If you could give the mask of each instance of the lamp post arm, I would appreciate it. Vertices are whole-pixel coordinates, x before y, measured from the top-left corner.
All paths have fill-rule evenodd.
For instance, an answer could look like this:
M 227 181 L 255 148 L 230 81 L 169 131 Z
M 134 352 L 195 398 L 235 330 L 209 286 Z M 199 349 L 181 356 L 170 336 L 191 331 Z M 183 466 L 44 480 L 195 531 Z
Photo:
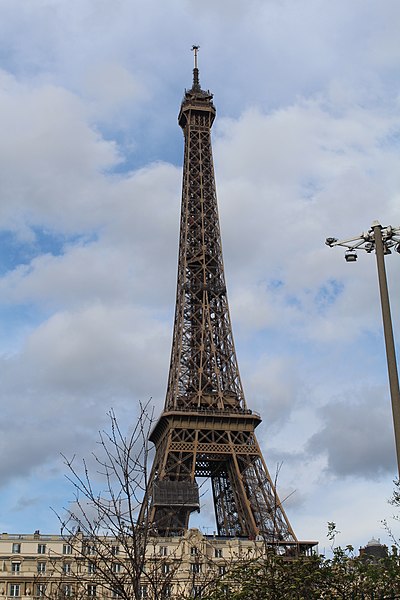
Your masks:
M 382 229 L 381 225 L 374 225 L 373 230 L 376 252 L 377 266 L 380 294 L 383 324 L 387 359 L 389 382 L 391 398 L 394 427 L 395 441 L 398 467 L 400 476 L 400 397 L 398 373 L 395 348 L 390 307 L 384 257 L 384 248 L 382 236 Z
M 355 244 L 357 246 L 358 246 L 362 244 L 366 241 L 364 234 L 355 237 L 344 240 L 339 240 L 335 238 L 327 238 L 325 244 L 331 247 L 340 246 L 341 246 L 349 248 L 353 248 Z

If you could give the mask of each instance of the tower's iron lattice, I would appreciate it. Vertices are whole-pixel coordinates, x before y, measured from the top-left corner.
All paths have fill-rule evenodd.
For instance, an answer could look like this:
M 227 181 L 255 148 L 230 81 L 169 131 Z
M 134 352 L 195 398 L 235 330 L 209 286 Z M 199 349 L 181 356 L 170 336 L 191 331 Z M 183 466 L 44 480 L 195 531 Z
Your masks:
M 196 49 L 192 88 L 185 92 L 179 115 L 179 124 L 183 130 L 185 143 L 176 306 L 170 368 L 165 407 L 149 438 L 157 448 L 139 520 L 144 521 L 161 536 L 179 534 L 188 527 L 190 513 L 200 508 L 197 477 L 210 477 L 218 534 L 222 536 L 244 536 L 252 538 L 261 534 L 266 540 L 296 542 L 296 538 L 283 509 L 259 448 L 254 431 L 261 421 L 259 416 L 247 408 L 239 373 L 230 320 L 224 272 L 211 143 L 211 129 L 216 113 L 211 93 L 200 88 Z

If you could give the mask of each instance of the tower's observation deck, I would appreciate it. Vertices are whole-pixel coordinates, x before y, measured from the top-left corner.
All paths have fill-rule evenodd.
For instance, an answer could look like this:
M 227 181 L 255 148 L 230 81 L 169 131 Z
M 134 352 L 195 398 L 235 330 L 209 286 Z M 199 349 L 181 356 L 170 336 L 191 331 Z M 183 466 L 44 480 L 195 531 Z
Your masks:
M 190 512 L 200 508 L 196 477 L 210 477 L 217 525 L 218 535 L 255 537 L 261 535 L 268 541 L 297 542 L 268 472 L 254 433 L 261 420 L 260 416 L 247 408 L 242 387 L 234 345 L 226 290 L 211 143 L 211 128 L 216 115 L 212 94 L 200 88 L 196 47 L 192 87 L 185 91 L 178 118 L 185 139 L 177 287 L 176 308 L 168 385 L 164 410 L 149 439 L 156 445 L 156 453 L 140 518 L 161 535 L 177 534 L 188 528 Z

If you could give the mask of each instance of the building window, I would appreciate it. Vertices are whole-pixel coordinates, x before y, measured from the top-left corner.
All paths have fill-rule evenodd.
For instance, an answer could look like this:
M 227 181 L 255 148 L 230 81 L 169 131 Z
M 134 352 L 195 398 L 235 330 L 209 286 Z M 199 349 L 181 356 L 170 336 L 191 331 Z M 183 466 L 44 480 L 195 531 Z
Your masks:
M 170 565 L 166 563 L 165 562 L 162 566 L 162 573 L 164 574 L 168 574 L 170 570 Z
M 190 566 L 190 571 L 193 573 L 200 573 L 201 571 L 201 564 L 197 563 L 192 563 Z
M 63 592 L 64 596 L 68 597 L 72 595 L 72 590 L 71 585 L 67 584 L 63 586 Z
M 18 573 L 20 572 L 20 568 L 21 564 L 19 561 L 13 561 L 11 564 L 11 571 L 14 573 Z
M 96 597 L 96 585 L 89 584 L 88 586 L 87 584 L 87 595 L 90 597 Z
M 63 547 L 63 554 L 70 555 L 72 552 L 72 546 L 69 544 L 64 544 Z
M 10 584 L 9 587 L 9 596 L 12 597 L 20 597 L 20 584 Z
M 95 555 L 96 553 L 96 546 L 92 545 L 87 545 L 85 549 L 87 555 Z
M 202 593 L 202 587 L 200 586 L 193 586 L 191 595 L 193 598 L 197 598 L 201 597 Z
M 111 548 L 111 552 L 113 556 L 117 555 L 119 552 L 119 546 L 115 545 L 114 544 Z
M 63 565 L 62 569 L 64 574 L 68 574 L 71 573 L 71 563 L 63 563 Z
M 221 565 L 220 567 L 219 565 L 219 575 L 222 575 L 226 574 L 226 567 L 225 565 Z
M 21 551 L 21 544 L 19 543 L 13 543 L 12 546 L 12 552 L 13 554 L 20 553 Z
M 46 588 L 45 584 L 37 584 L 36 587 L 36 597 L 43 597 L 45 594 Z
M 198 548 L 194 546 L 192 546 L 190 552 L 192 556 L 198 555 Z
M 160 546 L 159 549 L 159 555 L 162 556 L 167 556 L 168 554 L 168 547 L 166 546 Z
M 45 554 L 46 552 L 46 544 L 38 544 L 37 549 L 37 553 L 40 554 Z
M 223 554 L 222 553 L 222 549 L 220 548 L 215 548 L 215 558 L 222 558 Z
M 172 586 L 168 584 L 164 588 L 164 597 L 166 598 L 170 598 L 172 595 Z
M 46 563 L 44 562 L 38 562 L 37 565 L 37 572 L 40 573 L 45 573 L 46 571 Z
M 112 566 L 112 571 L 115 573 L 120 573 L 122 565 L 119 563 L 113 563 Z
M 140 587 L 140 598 L 148 598 L 148 586 L 146 585 L 144 585 Z
M 89 561 L 87 566 L 89 575 L 90 574 L 92 574 L 96 573 L 96 567 L 95 563 Z

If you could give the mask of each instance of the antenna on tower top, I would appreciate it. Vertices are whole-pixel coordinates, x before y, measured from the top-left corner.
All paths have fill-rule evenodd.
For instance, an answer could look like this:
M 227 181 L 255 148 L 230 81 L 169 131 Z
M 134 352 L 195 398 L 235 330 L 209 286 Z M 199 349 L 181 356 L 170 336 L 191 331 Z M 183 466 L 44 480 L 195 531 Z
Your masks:
M 200 46 L 198 45 L 194 45 L 192 46 L 192 50 L 194 53 L 194 68 L 196 69 L 198 68 L 197 59 L 198 51 L 200 48 Z
M 199 45 L 193 45 L 191 50 L 194 52 L 194 59 L 193 80 L 193 89 L 197 91 L 199 91 L 200 90 L 199 77 L 198 62 L 197 61 L 198 51 L 200 47 Z

